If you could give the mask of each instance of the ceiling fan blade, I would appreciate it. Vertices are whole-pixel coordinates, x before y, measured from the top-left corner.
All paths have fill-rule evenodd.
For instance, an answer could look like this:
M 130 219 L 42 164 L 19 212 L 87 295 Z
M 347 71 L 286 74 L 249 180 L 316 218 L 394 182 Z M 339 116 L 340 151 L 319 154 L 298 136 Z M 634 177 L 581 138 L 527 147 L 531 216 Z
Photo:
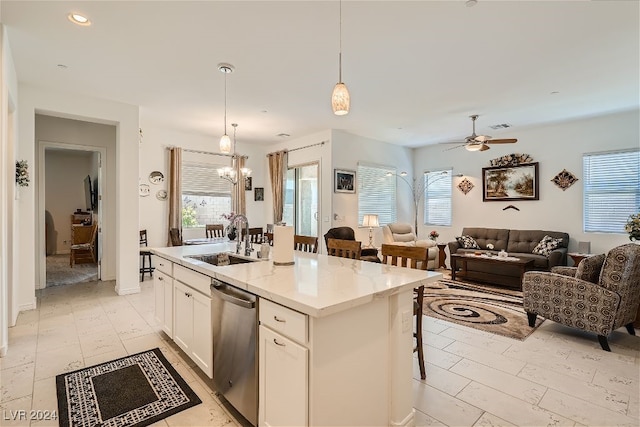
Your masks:
M 517 143 L 517 139 L 513 138 L 511 139 L 492 139 L 485 142 L 485 143 L 494 144 Z
M 458 148 L 464 147 L 467 144 L 462 143 L 462 144 L 460 143 L 456 143 L 460 145 L 456 145 L 456 146 L 444 149 L 443 151 L 447 151 L 452 150 Z

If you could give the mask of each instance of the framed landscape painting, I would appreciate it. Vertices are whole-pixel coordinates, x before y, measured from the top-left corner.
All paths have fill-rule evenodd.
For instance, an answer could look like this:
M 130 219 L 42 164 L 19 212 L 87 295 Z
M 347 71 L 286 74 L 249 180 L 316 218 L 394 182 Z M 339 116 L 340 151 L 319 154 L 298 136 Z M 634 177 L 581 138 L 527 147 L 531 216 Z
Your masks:
M 356 188 L 355 190 L 356 183 L 355 179 L 356 175 L 356 171 L 334 169 L 334 192 L 339 193 L 356 193 Z
M 507 166 L 487 167 L 482 169 L 483 191 L 483 201 L 504 201 L 527 200 L 539 200 L 538 169 L 538 162 L 514 166 Z

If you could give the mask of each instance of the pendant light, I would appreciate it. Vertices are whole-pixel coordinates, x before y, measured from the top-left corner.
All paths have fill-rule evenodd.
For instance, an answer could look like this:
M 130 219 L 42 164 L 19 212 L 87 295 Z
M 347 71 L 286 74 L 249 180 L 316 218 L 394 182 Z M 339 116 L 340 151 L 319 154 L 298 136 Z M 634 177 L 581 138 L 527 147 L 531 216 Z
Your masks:
M 231 140 L 227 133 L 227 74 L 234 72 L 234 67 L 230 64 L 222 63 L 218 65 L 218 70 L 225 74 L 224 91 L 224 135 L 221 137 L 219 145 L 220 147 L 220 152 L 224 154 L 229 154 L 231 151 Z
M 331 100 L 332 104 L 332 108 L 335 115 L 345 115 L 349 113 L 350 105 L 350 96 L 347 87 L 342 81 L 342 50 L 341 46 L 342 34 L 342 13 L 341 0 L 340 0 L 339 5 L 340 10 L 339 35 L 339 81 L 334 87 Z

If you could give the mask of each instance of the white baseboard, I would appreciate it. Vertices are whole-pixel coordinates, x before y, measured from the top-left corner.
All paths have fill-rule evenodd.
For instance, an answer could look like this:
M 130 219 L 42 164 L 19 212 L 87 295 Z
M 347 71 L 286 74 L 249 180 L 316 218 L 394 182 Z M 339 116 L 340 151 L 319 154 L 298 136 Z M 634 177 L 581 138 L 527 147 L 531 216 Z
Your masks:
M 1 345 L 3 346 L 0 346 L 0 358 L 6 356 L 8 348 L 7 347 L 9 346 L 5 345 Z
M 37 299 L 34 297 L 31 303 L 21 304 L 18 308 L 19 312 L 25 311 L 32 310 L 37 308 Z
M 406 427 L 415 425 L 415 410 L 416 409 L 412 408 L 411 412 L 402 420 L 399 422 L 392 421 L 391 420 L 390 425 L 394 427 L 396 426 L 401 427 L 401 426 Z
M 117 294 L 121 296 L 139 293 L 141 292 L 141 289 L 139 285 L 129 288 L 121 288 L 117 283 L 115 289 L 115 290 Z

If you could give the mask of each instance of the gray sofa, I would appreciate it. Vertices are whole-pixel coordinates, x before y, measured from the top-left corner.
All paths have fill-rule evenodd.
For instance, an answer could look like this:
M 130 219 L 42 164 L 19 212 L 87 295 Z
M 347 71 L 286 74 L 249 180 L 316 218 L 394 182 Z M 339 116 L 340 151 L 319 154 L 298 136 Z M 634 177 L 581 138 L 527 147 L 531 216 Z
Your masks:
M 480 252 L 498 254 L 501 250 L 505 250 L 509 256 L 525 259 L 530 259 L 534 261 L 532 270 L 548 271 L 555 266 L 567 266 L 567 250 L 569 242 L 569 234 L 564 232 L 537 230 L 521 230 L 499 229 L 479 227 L 465 227 L 460 235 L 469 235 L 475 239 L 481 249 L 466 249 L 461 247 L 460 243 L 456 240 L 448 243 L 450 254 L 458 254 Z M 468 263 L 466 277 L 473 279 L 486 281 L 489 276 L 492 283 L 503 284 L 510 283 L 506 280 L 499 280 L 505 276 L 511 278 L 520 272 L 506 265 L 498 268 L 495 264 L 475 263 Z M 545 235 L 562 240 L 557 248 L 553 250 L 546 256 L 531 253 Z M 494 246 L 493 251 L 487 248 L 488 243 Z

